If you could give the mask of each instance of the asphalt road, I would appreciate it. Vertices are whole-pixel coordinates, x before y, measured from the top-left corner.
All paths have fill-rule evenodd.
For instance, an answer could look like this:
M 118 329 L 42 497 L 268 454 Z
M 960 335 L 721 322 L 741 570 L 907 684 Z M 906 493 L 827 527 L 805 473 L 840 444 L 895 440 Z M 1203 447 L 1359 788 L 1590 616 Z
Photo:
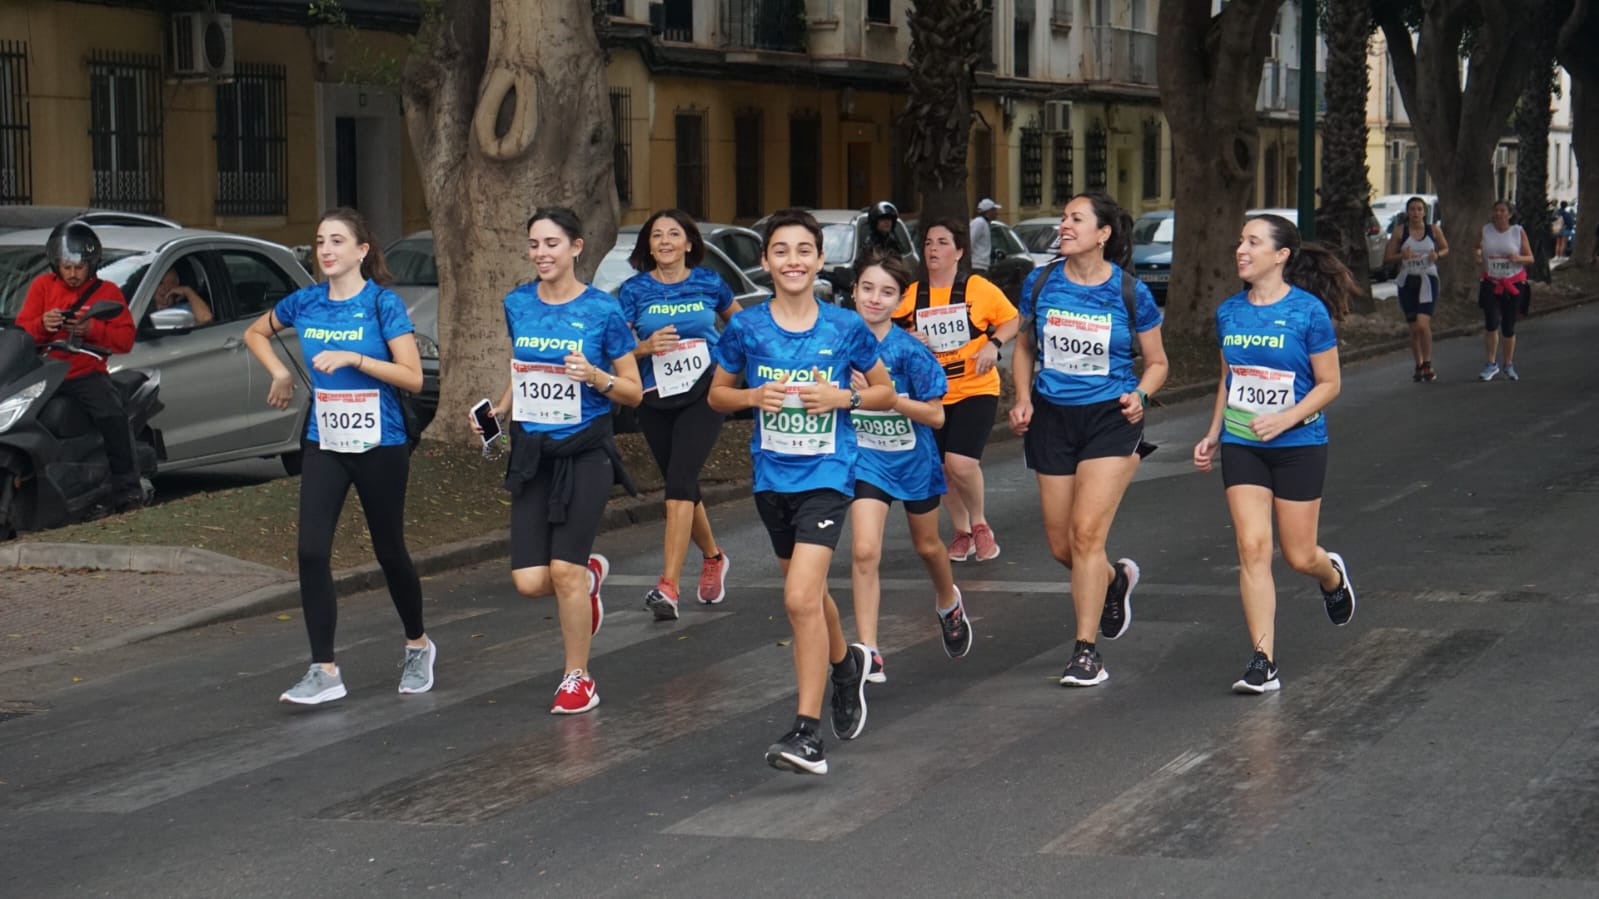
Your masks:
M 870 689 L 866 732 L 852 743 L 827 740 L 832 773 L 817 779 L 772 771 L 760 756 L 793 715 L 792 676 L 776 568 L 749 502 L 717 508 L 713 519 L 733 563 L 729 601 L 655 624 L 638 604 L 658 569 L 658 530 L 644 526 L 602 537 L 615 566 L 593 666 L 604 703 L 592 714 L 562 720 L 545 715 L 562 661 L 552 604 L 517 597 L 501 562 L 428 581 L 430 630 L 441 647 L 437 689 L 423 696 L 398 697 L 399 626 L 381 593 L 346 598 L 339 650 L 351 696 L 327 708 L 295 711 L 274 702 L 306 666 L 302 624 L 269 616 L 161 638 L 52 668 L 7 674 L 0 720 L 0 848 L 7 896 L 765 896 L 769 895 L 1210 896 L 1583 896 L 1599 893 L 1599 604 L 1594 591 L 1594 503 L 1599 494 L 1599 410 L 1591 348 L 1599 337 L 1599 307 L 1525 322 L 1517 383 L 1475 381 L 1481 351 L 1475 338 L 1440 345 L 1437 383 L 1414 385 L 1403 354 L 1352 366 L 1330 420 L 1334 440 L 1322 540 L 1348 560 L 1360 607 L 1350 627 L 1330 626 L 1313 584 L 1279 566 L 1281 693 L 1263 698 L 1230 693 L 1251 652 L 1236 595 L 1236 559 L 1218 476 L 1193 473 L 1187 459 L 1209 411 L 1207 400 L 1156 411 L 1149 436 L 1160 445 L 1124 501 L 1110 547 L 1144 566 L 1130 633 L 1102 646 L 1111 681 L 1087 691 L 1056 686 L 1073 640 L 1061 569 L 1045 553 L 1035 493 L 1014 441 L 990 447 L 988 500 L 1003 556 L 957 567 L 978 638 L 970 657 L 953 663 L 942 654 L 923 577 L 900 522 L 890 529 L 883 636 L 889 683 Z M 848 603 L 846 561 L 839 561 L 835 592 Z

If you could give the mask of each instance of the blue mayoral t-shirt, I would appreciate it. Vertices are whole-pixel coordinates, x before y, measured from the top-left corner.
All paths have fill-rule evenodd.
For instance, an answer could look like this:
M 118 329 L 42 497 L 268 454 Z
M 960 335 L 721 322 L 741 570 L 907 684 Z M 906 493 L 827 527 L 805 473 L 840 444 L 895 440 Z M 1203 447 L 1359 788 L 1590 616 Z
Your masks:
M 527 433 L 543 433 L 558 440 L 579 432 L 611 411 L 611 399 L 594 388 L 572 379 L 565 374 L 565 358 L 571 352 L 581 353 L 594 368 L 614 374 L 613 360 L 630 353 L 637 344 L 614 297 L 589 286 L 569 303 L 547 304 L 539 297 L 537 281 L 514 288 L 504 299 L 506 322 L 513 346 L 512 377 L 512 416 Z
M 770 302 L 739 313 L 729 322 L 716 349 L 715 362 L 731 374 L 743 374 L 747 386 L 755 387 L 790 376 L 789 386 L 794 392 L 813 377 L 848 390 L 851 370 L 870 371 L 878 360 L 877 340 L 857 314 L 818 302 L 818 317 L 811 328 L 802 332 L 785 331 L 773 319 Z M 807 414 L 793 391 L 780 412 L 770 413 L 757 409 L 751 443 L 756 492 L 796 493 L 827 488 L 853 497 L 857 453 L 855 435 L 848 411 L 838 410 L 816 415 Z
M 620 286 L 619 297 L 623 314 L 632 325 L 640 341 L 646 340 L 657 331 L 670 325 L 675 326 L 679 341 L 704 340 L 706 353 L 702 355 L 686 347 L 666 362 L 697 379 L 710 371 L 709 351 L 713 351 L 719 339 L 718 316 L 730 308 L 734 298 L 731 290 L 720 276 L 704 267 L 693 267 L 685 280 L 674 284 L 663 284 L 645 271 L 631 277 Z M 639 360 L 642 383 L 646 396 L 657 391 L 654 355 Z
M 1100 285 L 1086 286 L 1069 281 L 1061 266 L 1053 266 L 1033 305 L 1034 284 L 1044 269 L 1035 269 L 1023 282 L 1020 316 L 1033 319 L 1033 342 L 1040 368 L 1035 380 L 1035 391 L 1057 405 L 1086 405 L 1113 400 L 1134 389 L 1138 382 L 1132 355 L 1132 339 L 1121 285 L 1122 269 L 1112 263 L 1110 277 Z M 1141 282 L 1135 283 L 1136 329 L 1140 334 L 1160 325 L 1163 316 L 1149 289 Z
M 944 494 L 947 489 L 944 473 L 932 429 L 899 413 L 858 411 L 851 413 L 858 447 L 857 480 L 870 483 L 899 500 L 920 500 Z M 878 351 L 898 393 L 917 401 L 940 400 L 948 390 L 947 376 L 933 352 L 902 328 L 892 327 L 879 344 Z
M 321 424 L 327 424 L 331 432 L 347 436 L 338 451 L 359 451 L 379 445 L 404 445 L 408 440 L 396 388 L 349 365 L 331 373 L 320 372 L 308 363 L 325 350 L 349 350 L 380 361 L 393 361 L 387 341 L 415 330 L 402 300 L 393 292 L 369 280 L 356 296 L 341 300 L 330 299 L 327 282 L 303 288 L 278 301 L 273 311 L 280 324 L 296 328 L 313 390 L 313 413 L 309 419 L 306 436 L 312 443 L 322 443 Z M 364 400 L 377 393 L 378 413 L 375 423 Z M 375 433 L 379 439 L 367 439 Z
M 1318 298 L 1294 286 L 1282 300 L 1261 307 L 1250 304 L 1244 291 L 1227 299 L 1216 309 L 1215 326 L 1228 371 L 1228 408 L 1254 414 L 1282 411 L 1299 402 L 1315 385 L 1310 356 L 1337 347 L 1337 339 L 1328 310 Z M 1267 444 L 1273 447 L 1309 446 L 1327 443 L 1325 414 L 1310 424 L 1288 430 Z M 1263 445 L 1224 428 L 1221 439 L 1224 443 Z

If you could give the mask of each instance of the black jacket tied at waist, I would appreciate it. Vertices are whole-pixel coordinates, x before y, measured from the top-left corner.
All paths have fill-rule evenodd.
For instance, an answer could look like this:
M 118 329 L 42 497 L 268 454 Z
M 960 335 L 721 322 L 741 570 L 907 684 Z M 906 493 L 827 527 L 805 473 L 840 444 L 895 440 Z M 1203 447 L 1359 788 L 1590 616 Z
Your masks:
M 626 470 L 613 436 L 611 417 L 607 415 L 597 419 L 588 428 L 562 439 L 553 439 L 542 433 L 529 433 L 514 422 L 510 430 L 512 438 L 505 483 L 513 498 L 520 496 L 537 474 L 543 459 L 552 459 L 549 507 L 549 523 L 564 524 L 575 489 L 574 460 L 593 449 L 603 449 L 611 462 L 614 484 L 621 484 L 630 495 L 638 496 L 638 491 Z

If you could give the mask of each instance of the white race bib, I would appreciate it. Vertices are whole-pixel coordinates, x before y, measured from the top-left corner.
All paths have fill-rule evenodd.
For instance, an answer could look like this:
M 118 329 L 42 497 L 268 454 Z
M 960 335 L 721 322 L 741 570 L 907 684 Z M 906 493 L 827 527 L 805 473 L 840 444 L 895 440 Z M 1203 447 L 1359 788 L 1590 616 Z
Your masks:
M 1295 373 L 1271 368 L 1230 365 L 1231 376 L 1227 403 L 1228 407 L 1257 414 L 1278 413 L 1290 408 L 1295 402 Z
M 1077 315 L 1073 313 L 1057 311 L 1051 313 L 1043 325 L 1044 367 L 1071 375 L 1101 377 L 1108 377 L 1110 371 L 1109 358 L 1109 345 L 1113 324 L 1109 316 L 1103 318 Z
M 758 421 L 761 433 L 761 450 L 782 454 L 805 456 L 831 454 L 836 451 L 836 410 L 817 415 L 807 414 L 798 392 L 812 382 L 796 383 L 791 381 L 787 386 L 782 410 L 776 412 L 760 411 Z
M 1408 256 L 1401 263 L 1401 273 L 1404 277 L 1429 275 L 1432 265 L 1427 254 Z
M 896 412 L 856 410 L 850 413 L 859 446 L 866 449 L 887 452 L 906 452 L 914 449 L 917 443 L 913 422 L 904 415 Z
M 653 354 L 653 366 L 658 395 L 663 398 L 678 395 L 689 391 L 710 366 L 710 357 L 707 340 L 702 339 L 687 339 L 679 341 L 673 350 Z
M 928 347 L 936 353 L 952 352 L 966 345 L 972 338 L 969 323 L 968 306 L 963 303 L 916 310 L 916 326 L 919 332 L 928 337 Z
M 512 417 L 515 421 L 549 425 L 564 425 L 581 421 L 581 386 L 567 375 L 565 365 L 523 362 L 512 360 L 513 389 Z
M 351 453 L 364 452 L 382 443 L 380 391 L 373 389 L 352 391 L 316 391 L 315 403 L 320 448 L 325 451 Z
M 1514 262 L 1508 257 L 1485 257 L 1486 273 L 1493 278 L 1500 279 L 1513 277 L 1520 268 L 1520 264 Z

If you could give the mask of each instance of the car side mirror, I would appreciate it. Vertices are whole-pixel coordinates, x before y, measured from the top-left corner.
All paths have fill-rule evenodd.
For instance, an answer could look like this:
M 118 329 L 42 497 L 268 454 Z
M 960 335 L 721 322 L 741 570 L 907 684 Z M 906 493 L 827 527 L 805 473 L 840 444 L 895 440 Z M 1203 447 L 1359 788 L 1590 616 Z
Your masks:
M 150 330 L 160 333 L 185 332 L 193 329 L 197 323 L 193 313 L 189 308 L 176 306 L 165 309 L 156 310 L 150 313 L 148 320 Z
M 124 311 L 126 307 L 122 303 L 108 300 L 102 300 L 92 303 L 85 314 L 87 318 L 104 321 L 114 319 Z

